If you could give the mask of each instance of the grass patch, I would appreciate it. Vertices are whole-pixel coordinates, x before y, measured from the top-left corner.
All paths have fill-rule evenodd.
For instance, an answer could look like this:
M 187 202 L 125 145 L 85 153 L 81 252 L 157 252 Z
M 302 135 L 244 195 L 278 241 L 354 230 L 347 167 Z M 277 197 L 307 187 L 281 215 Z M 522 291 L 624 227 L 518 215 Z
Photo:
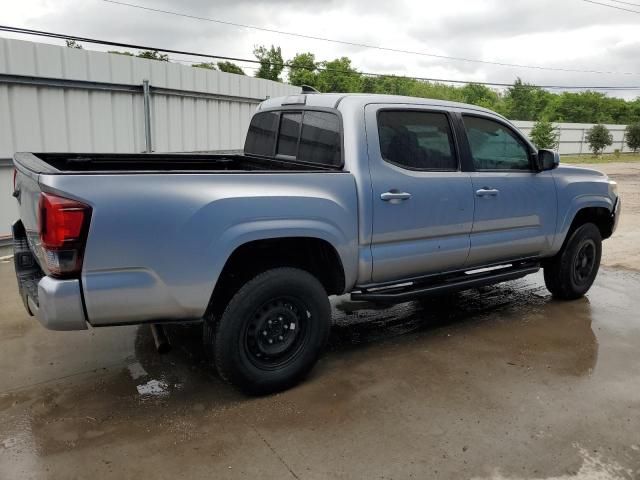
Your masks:
M 561 155 L 561 163 L 582 164 L 613 163 L 622 162 L 624 163 L 631 162 L 640 162 L 640 153 L 633 154 L 631 153 L 623 153 L 619 154 L 604 154 L 597 157 L 591 154 L 575 155 Z

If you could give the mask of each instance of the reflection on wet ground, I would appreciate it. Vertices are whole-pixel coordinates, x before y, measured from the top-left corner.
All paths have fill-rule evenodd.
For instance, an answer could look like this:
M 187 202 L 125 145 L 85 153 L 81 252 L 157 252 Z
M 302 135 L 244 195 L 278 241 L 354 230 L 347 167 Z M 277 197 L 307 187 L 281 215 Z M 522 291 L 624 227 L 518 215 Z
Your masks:
M 174 349 L 166 356 L 156 354 L 148 327 L 130 327 L 62 333 L 46 331 L 25 315 L 12 287 L 0 293 L 0 478 L 85 478 L 92 475 L 126 478 L 255 478 L 639 478 L 640 472 L 640 365 L 637 352 L 640 345 L 640 273 L 604 269 L 587 298 L 567 303 L 552 301 L 538 276 L 489 288 L 387 307 L 335 298 L 332 334 L 327 353 L 305 383 L 285 393 L 263 398 L 246 398 L 221 382 L 208 365 L 201 346 L 200 326 L 174 326 L 169 333 Z M 0 264 L 0 279 L 6 286 L 13 272 Z

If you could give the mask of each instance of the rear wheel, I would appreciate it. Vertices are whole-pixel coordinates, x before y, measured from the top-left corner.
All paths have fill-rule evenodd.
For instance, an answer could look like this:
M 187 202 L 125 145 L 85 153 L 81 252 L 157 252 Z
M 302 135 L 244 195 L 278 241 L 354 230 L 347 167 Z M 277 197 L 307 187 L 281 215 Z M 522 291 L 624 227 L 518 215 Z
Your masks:
M 569 300 L 579 298 L 589 290 L 598 273 L 602 249 L 601 244 L 602 240 L 600 232 L 597 226 L 591 223 L 586 223 L 575 230 L 561 251 L 552 259 L 548 262 L 544 269 L 544 277 L 547 288 L 556 298 Z
M 308 272 L 294 268 L 276 268 L 262 273 L 245 284 L 232 298 L 213 328 L 213 333 L 206 348 L 212 349 L 216 367 L 221 377 L 248 394 L 265 394 L 289 388 L 299 382 L 310 370 L 316 362 L 328 338 L 330 327 L 330 307 L 327 294 L 320 282 Z

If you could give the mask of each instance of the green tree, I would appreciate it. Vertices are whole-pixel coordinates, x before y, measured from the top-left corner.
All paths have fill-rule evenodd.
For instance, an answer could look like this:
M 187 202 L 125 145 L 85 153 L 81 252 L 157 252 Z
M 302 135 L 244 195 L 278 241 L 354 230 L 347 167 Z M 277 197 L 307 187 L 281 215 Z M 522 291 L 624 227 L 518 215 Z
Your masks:
M 441 83 L 417 80 L 413 83 L 408 95 L 418 97 L 463 102 L 464 100 L 463 94 L 461 88 L 455 87 L 454 86 Z
M 280 47 L 274 47 L 273 45 L 268 49 L 263 46 L 255 47 L 253 52 L 255 57 L 260 61 L 260 67 L 255 74 L 256 77 L 275 81 L 281 81 L 280 75 L 284 68 L 284 63 Z
M 605 126 L 601 124 L 597 124 L 587 131 L 586 138 L 592 151 L 596 156 L 601 154 L 605 147 L 612 145 L 613 141 L 613 136 Z
M 635 152 L 637 152 L 640 147 L 640 122 L 639 123 L 629 124 L 626 128 L 625 135 L 627 146 Z
M 235 64 L 229 61 L 222 61 L 217 63 L 217 66 L 219 70 L 223 72 L 237 74 L 241 75 L 245 75 L 245 73 L 242 69 L 242 68 Z
M 640 97 L 638 97 L 633 101 L 627 102 L 628 112 L 628 118 L 626 121 L 627 124 L 636 123 L 640 123 Z
M 496 110 L 500 101 L 500 97 L 497 92 L 484 85 L 476 84 L 468 84 L 461 88 L 462 100 L 463 102 L 480 106 L 491 109 Z
M 214 63 L 212 62 L 202 62 L 204 63 L 193 64 L 190 66 L 197 68 L 202 68 L 212 70 L 216 70 L 216 67 Z
M 318 74 L 317 88 L 322 92 L 359 92 L 361 84 L 361 75 L 356 69 L 351 66 L 351 60 L 347 57 L 343 57 L 330 61 L 321 62 L 320 66 L 321 68 Z
M 289 72 L 288 78 L 290 84 L 298 86 L 307 85 L 317 88 L 318 78 L 317 65 L 314 54 L 309 52 L 304 53 L 298 53 L 288 62 Z
M 392 75 L 383 75 L 385 76 L 369 77 L 362 77 L 360 82 L 362 92 L 366 88 L 371 88 L 365 84 L 371 83 L 371 80 L 374 80 L 372 84 L 373 88 L 372 93 L 376 93 L 398 95 L 411 95 L 414 90 L 417 81 L 409 78 Z M 368 79 L 366 83 L 364 79 Z
M 66 46 L 69 48 L 79 49 L 83 49 L 83 46 L 75 41 L 76 40 L 67 39 L 66 42 Z
M 541 114 L 552 98 L 552 94 L 538 87 L 525 83 L 518 77 L 513 86 L 508 88 L 505 97 L 505 111 L 508 118 L 515 120 L 534 120 L 541 117 Z
M 556 126 L 551 122 L 544 120 L 540 120 L 534 124 L 531 132 L 530 137 L 533 142 L 538 148 L 551 149 L 556 149 L 559 143 L 559 132 Z
M 577 93 L 567 92 L 555 96 L 554 100 L 549 104 L 544 116 L 552 121 L 565 122 L 590 123 L 612 122 L 612 118 L 607 107 L 607 99 L 605 95 L 598 92 L 586 91 Z
M 166 54 L 160 53 L 156 50 L 146 50 L 138 53 L 137 57 L 142 58 L 150 59 L 153 60 L 164 61 L 168 62 L 169 60 L 168 55 Z

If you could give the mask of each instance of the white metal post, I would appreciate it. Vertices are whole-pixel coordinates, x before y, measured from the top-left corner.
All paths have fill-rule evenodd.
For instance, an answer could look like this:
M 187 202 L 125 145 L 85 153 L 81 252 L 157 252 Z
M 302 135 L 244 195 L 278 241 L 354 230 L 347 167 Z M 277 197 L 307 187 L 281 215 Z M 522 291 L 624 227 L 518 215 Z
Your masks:
M 145 140 L 145 152 L 152 152 L 151 125 L 150 98 L 149 80 L 145 79 L 143 81 L 143 102 L 144 118 Z

